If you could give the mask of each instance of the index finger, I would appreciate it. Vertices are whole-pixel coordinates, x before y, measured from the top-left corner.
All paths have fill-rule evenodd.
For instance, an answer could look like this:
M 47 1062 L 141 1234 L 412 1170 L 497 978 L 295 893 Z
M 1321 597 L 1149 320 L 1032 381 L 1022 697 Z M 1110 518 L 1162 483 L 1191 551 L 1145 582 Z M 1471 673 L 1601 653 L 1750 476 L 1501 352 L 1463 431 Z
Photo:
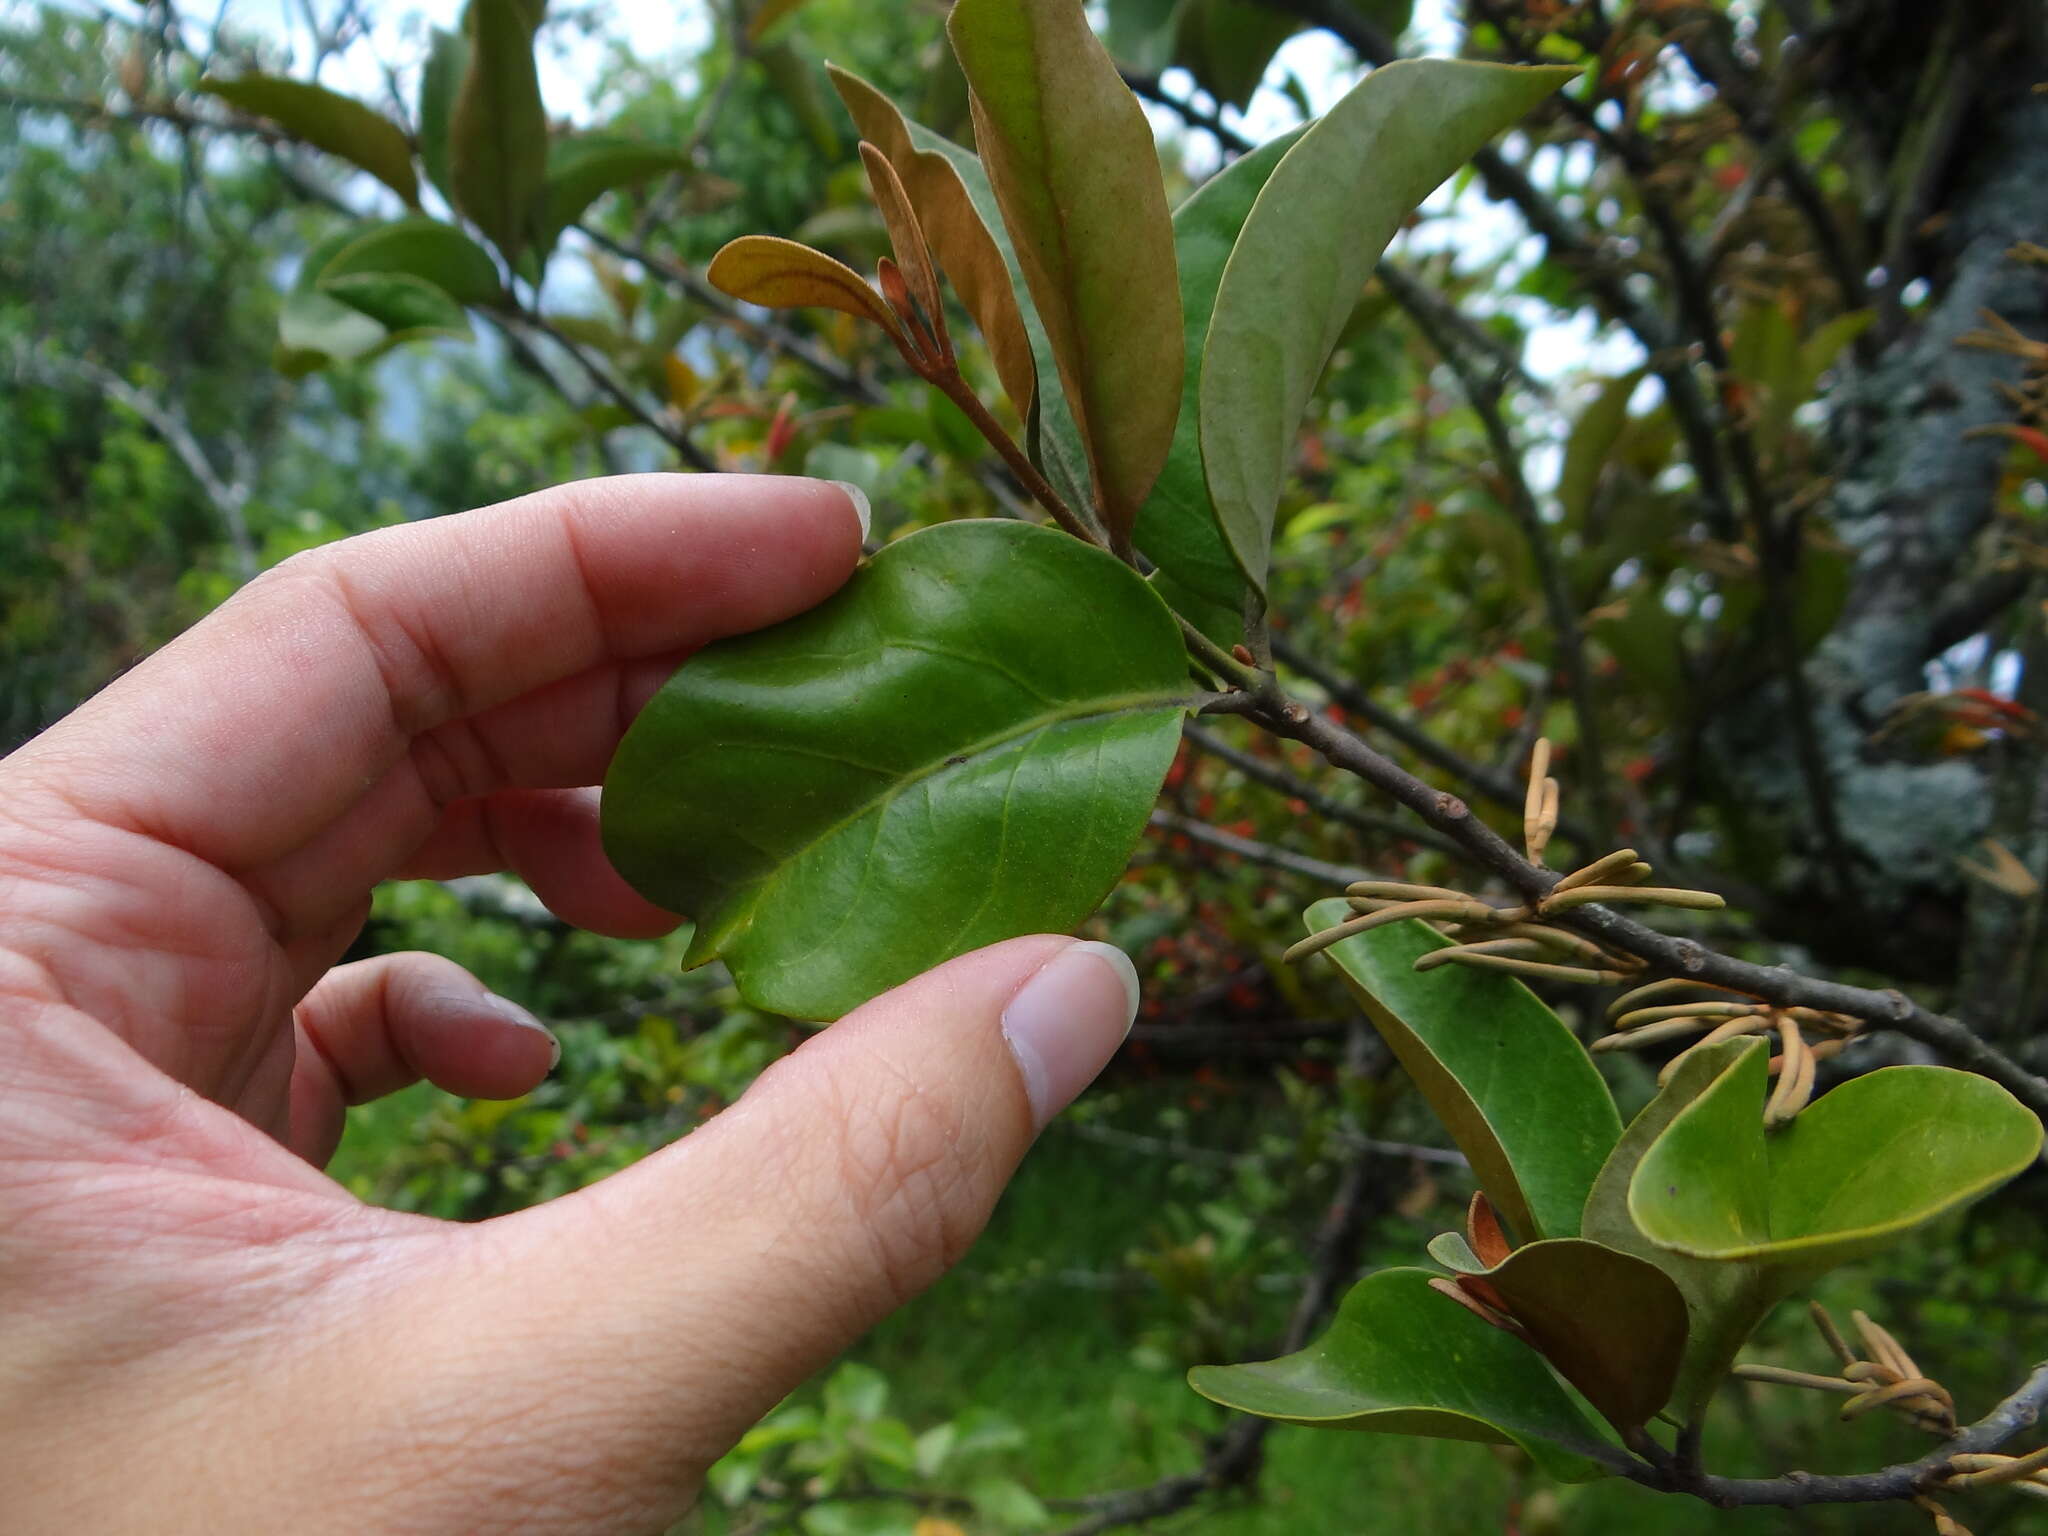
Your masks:
M 776 622 L 814 605 L 842 585 L 859 558 L 863 530 L 848 492 L 832 483 L 785 477 L 653 474 L 578 482 L 484 509 L 378 531 L 298 556 L 254 581 L 219 610 L 16 755 L 17 767 L 55 766 L 67 805 L 93 818 L 148 834 L 231 870 L 277 858 L 297 847 L 374 786 L 418 734 L 603 664 L 670 653 Z

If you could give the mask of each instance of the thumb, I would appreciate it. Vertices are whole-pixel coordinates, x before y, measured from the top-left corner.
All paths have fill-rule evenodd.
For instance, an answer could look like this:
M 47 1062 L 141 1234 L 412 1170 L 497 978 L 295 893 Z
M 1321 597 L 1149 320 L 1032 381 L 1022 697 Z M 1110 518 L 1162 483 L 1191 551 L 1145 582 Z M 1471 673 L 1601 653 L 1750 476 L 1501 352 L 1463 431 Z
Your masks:
M 491 1331 L 518 1340 L 521 1366 L 546 1385 L 540 1398 L 576 1425 L 604 1420 L 616 1472 L 649 1476 L 693 1477 L 798 1384 L 847 1347 L 870 1325 L 934 1281 L 974 1240 L 1035 1134 L 1100 1071 L 1128 1033 L 1139 997 L 1131 961 L 1109 945 L 1043 936 L 1013 940 L 959 958 L 867 1004 L 772 1067 L 735 1105 L 685 1140 L 584 1192 L 479 1228 L 492 1250 Z

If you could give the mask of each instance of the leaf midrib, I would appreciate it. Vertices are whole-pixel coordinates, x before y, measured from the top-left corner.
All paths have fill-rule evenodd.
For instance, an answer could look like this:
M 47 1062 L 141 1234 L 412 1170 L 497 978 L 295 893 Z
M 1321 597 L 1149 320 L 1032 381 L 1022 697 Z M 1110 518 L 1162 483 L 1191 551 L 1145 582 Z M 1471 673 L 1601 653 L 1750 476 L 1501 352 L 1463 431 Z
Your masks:
M 943 754 L 896 779 L 887 789 L 812 837 L 806 838 L 797 851 L 778 860 L 776 867 L 752 882 L 735 887 L 715 905 L 720 917 L 712 926 L 724 927 L 723 914 L 745 906 L 745 920 L 720 942 L 723 949 L 749 927 L 762 898 L 769 893 L 801 854 L 828 842 L 917 785 L 956 770 L 966 769 L 1008 744 L 1058 725 L 1097 720 L 1110 720 L 1161 708 L 1185 706 L 1193 700 L 1191 694 L 1179 689 L 1117 695 L 1089 701 L 1088 707 L 1069 710 L 1053 709 L 1027 718 L 1015 726 L 970 743 L 964 749 Z M 773 751 L 782 749 L 774 743 L 747 743 Z

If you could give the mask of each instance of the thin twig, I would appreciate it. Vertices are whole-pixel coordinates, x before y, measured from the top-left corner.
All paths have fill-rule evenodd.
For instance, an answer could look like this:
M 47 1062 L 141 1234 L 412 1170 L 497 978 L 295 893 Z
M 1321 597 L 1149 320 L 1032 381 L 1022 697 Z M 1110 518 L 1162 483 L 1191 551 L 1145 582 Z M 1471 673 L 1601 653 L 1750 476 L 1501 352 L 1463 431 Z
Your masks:
M 1982 1039 L 1960 1021 L 1933 1012 L 1899 992 L 1858 987 L 1734 959 L 1690 938 L 1665 934 L 1601 905 L 1588 905 L 1560 915 L 1559 921 L 1595 938 L 1611 950 L 1630 954 L 1678 977 L 1737 991 L 1784 1007 L 1802 1007 L 1859 1018 L 1876 1027 L 1891 1029 L 1936 1050 L 1956 1065 L 1979 1073 L 2004 1086 L 2038 1115 L 2048 1116 L 2048 1083 Z M 1269 732 L 1308 744 L 1335 766 L 1359 776 L 1420 815 L 1425 822 L 1464 846 L 1479 862 L 1530 901 L 1540 900 L 1559 880 L 1559 874 L 1532 864 L 1473 813 L 1464 801 L 1421 780 L 1328 718 L 1305 709 L 1269 706 L 1251 717 Z
M 1613 840 L 1614 818 L 1608 795 L 1605 755 L 1581 628 L 1551 536 L 1523 471 L 1522 456 L 1506 422 L 1498 379 L 1483 378 L 1470 364 L 1463 349 L 1447 334 L 1433 308 L 1419 301 L 1412 281 L 1389 271 L 1381 279 L 1452 372 L 1483 427 L 1510 512 L 1529 547 L 1551 627 L 1557 641 L 1558 658 L 1573 705 L 1586 772 L 1580 775 L 1592 807 L 1595 839 L 1602 844 Z
M 1228 155 L 1244 154 L 1259 146 L 1224 122 L 1218 112 L 1211 111 L 1190 100 L 1175 95 L 1165 89 L 1158 77 L 1120 65 L 1119 71 L 1125 83 L 1135 94 L 1164 106 L 1192 127 L 1209 134 Z
M 1405 825 L 1389 818 L 1373 816 L 1335 800 L 1279 764 L 1262 759 L 1229 744 L 1209 730 L 1191 722 L 1183 727 L 1184 738 L 1197 750 L 1231 766 L 1247 778 L 1299 802 L 1320 817 L 1341 823 L 1371 837 L 1417 843 L 1461 859 L 1468 857 L 1464 848 L 1430 829 Z
M 672 448 L 683 461 L 699 471 L 716 470 L 716 463 L 686 432 L 663 421 L 651 412 L 623 385 L 585 354 L 584 349 L 546 318 L 537 314 L 525 314 L 520 317 L 523 322 L 553 340 L 601 391 Z
M 1195 842 L 1244 858 L 1249 862 L 1303 876 L 1320 883 L 1340 886 L 1369 877 L 1369 872 L 1355 867 L 1340 866 L 1227 832 L 1204 823 L 1156 809 L 1150 814 L 1149 825 L 1155 829 L 1184 836 Z

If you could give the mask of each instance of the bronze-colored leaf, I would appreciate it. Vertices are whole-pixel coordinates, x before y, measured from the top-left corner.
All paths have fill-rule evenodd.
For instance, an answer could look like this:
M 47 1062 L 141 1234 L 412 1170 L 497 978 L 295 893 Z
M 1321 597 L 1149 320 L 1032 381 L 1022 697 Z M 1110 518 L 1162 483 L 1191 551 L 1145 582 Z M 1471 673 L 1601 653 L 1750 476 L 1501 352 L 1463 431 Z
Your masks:
M 936 273 L 920 226 L 901 181 L 890 162 L 874 144 L 863 140 L 859 148 L 876 206 L 888 231 L 897 266 L 902 272 L 910 293 L 923 312 L 922 318 L 940 344 L 942 353 L 946 350 L 942 299 Z
M 875 322 L 901 346 L 904 338 L 897 322 L 875 290 L 852 269 L 822 253 L 792 241 L 770 236 L 746 236 L 728 243 L 714 257 L 705 274 L 711 284 L 734 298 L 771 308 L 825 307 Z
M 1090 27 L 1079 0 L 956 0 L 947 29 L 970 86 L 976 141 L 1053 352 L 1095 484 L 1103 520 L 1116 535 L 1126 538 L 1169 453 L 1182 398 L 1184 335 L 1173 233 L 1151 126 Z
M 918 146 L 911 126 L 891 101 L 864 80 L 830 64 L 827 71 L 863 138 L 880 150 L 896 173 L 934 256 L 974 321 L 988 349 L 1002 387 L 1021 419 L 1028 418 L 1036 388 L 1036 372 L 1030 341 L 1003 253 L 957 169 L 942 151 Z

